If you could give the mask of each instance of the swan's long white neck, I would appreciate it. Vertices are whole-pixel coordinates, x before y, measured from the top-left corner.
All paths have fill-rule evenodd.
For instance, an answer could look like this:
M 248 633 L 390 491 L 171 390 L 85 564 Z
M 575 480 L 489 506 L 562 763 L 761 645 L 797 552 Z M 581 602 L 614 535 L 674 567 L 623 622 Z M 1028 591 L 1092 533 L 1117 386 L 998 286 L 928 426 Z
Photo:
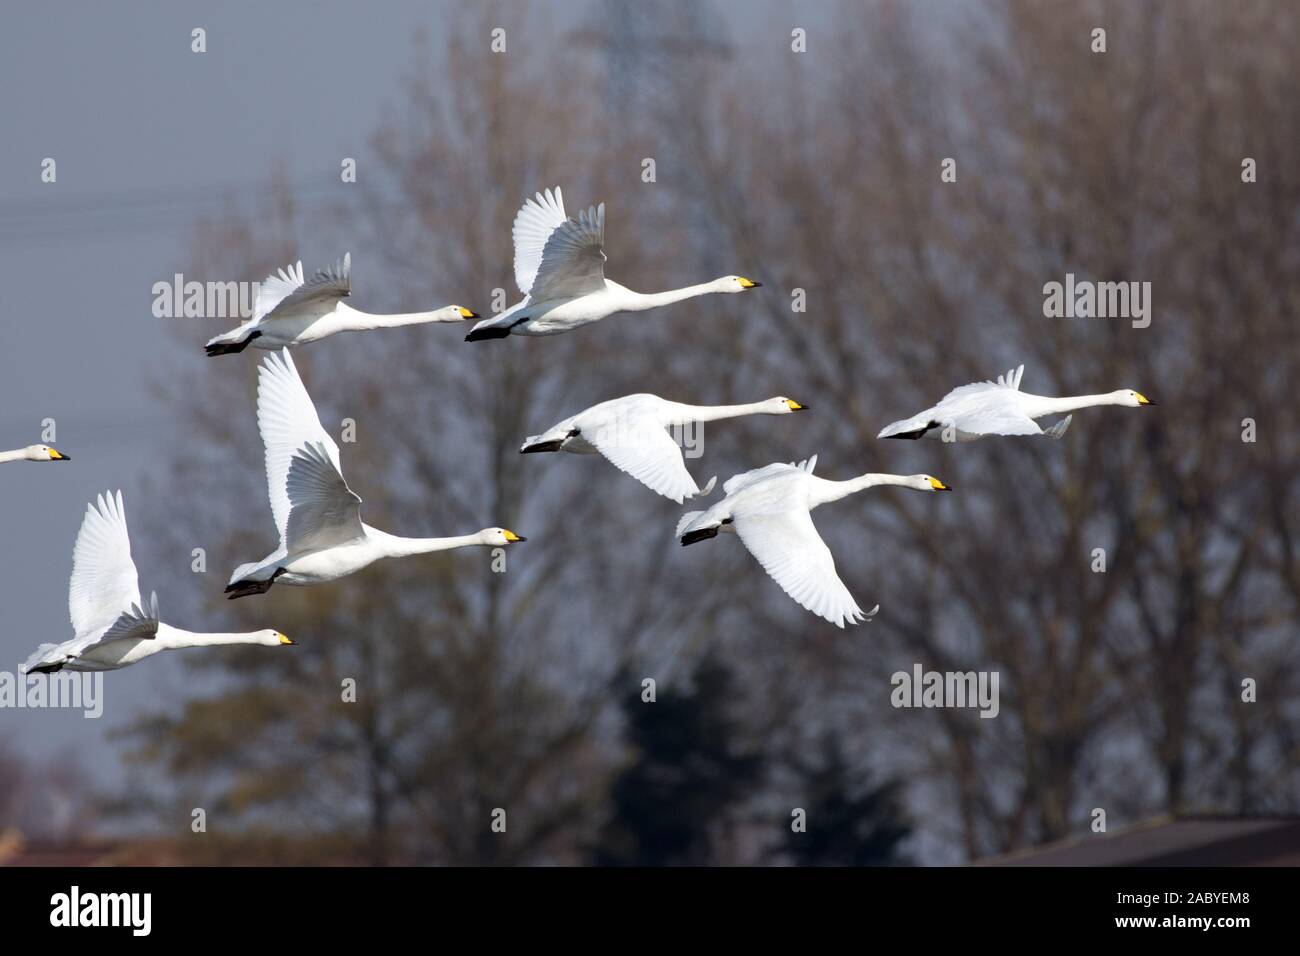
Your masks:
M 457 316 L 454 320 L 448 317 L 443 309 L 424 312 L 388 314 L 374 314 L 361 311 L 341 303 L 335 309 L 335 319 L 343 329 L 362 331 L 436 322 L 459 321 L 461 317 Z
M 867 473 L 857 477 L 841 481 L 822 479 L 812 475 L 812 487 L 810 493 L 810 506 L 814 507 L 818 505 L 839 500 L 850 495 L 871 487 L 886 485 L 906 486 L 911 487 L 911 479 L 907 476 L 882 473 Z
M 1068 413 L 1080 409 L 1102 405 L 1121 404 L 1123 392 L 1060 397 L 1055 398 L 1022 393 L 1028 415 L 1033 418 L 1049 415 Z
M 18 450 L 0 452 L 0 462 L 25 460 L 27 454 L 26 449 L 16 449 Z
M 709 282 L 656 293 L 639 293 L 627 289 L 623 290 L 626 301 L 623 306 L 624 311 L 645 311 L 718 291 L 714 284 Z
M 758 402 L 732 405 L 702 406 L 674 402 L 669 404 L 667 425 L 673 425 L 720 420 L 755 414 L 776 414 L 768 402 Z
M 376 543 L 386 557 L 401 557 L 455 549 L 459 548 L 485 544 L 479 534 L 436 538 L 419 538 L 403 537 L 375 531 L 368 529 L 368 534 Z
M 148 642 L 152 649 L 158 650 L 193 647 L 262 643 L 260 633 L 205 633 L 189 631 L 160 623 L 155 638 Z

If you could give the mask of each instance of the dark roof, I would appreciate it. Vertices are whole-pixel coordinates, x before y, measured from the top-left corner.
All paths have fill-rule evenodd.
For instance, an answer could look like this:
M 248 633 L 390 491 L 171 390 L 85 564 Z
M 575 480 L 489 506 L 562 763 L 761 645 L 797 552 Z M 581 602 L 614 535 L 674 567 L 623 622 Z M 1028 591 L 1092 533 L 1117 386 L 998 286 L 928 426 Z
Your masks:
M 974 865 L 997 866 L 1055 866 L 1078 867 L 1119 866 L 1300 866 L 1300 817 L 1207 817 L 1161 818 L 1110 834 L 1093 834 L 1007 855 L 979 860 Z

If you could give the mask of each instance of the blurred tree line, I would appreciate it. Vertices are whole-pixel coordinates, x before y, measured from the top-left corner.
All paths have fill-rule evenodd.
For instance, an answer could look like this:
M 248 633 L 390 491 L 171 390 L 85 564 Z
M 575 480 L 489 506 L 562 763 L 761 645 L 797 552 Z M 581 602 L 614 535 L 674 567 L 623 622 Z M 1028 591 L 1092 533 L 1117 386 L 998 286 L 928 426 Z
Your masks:
M 132 730 L 142 816 L 185 833 L 196 805 L 213 821 L 195 858 L 222 860 L 222 842 L 290 835 L 376 863 L 880 863 L 964 860 L 1087 832 L 1092 807 L 1106 808 L 1111 827 L 1163 812 L 1295 812 L 1299 795 L 1295 626 L 1300 589 L 1296 334 L 1300 120 L 1291 103 L 1300 9 L 1284 5 L 986 2 L 931 15 L 902 3 L 844 3 L 796 54 L 780 17 L 732 56 L 698 3 L 657 4 L 656 35 L 701 42 L 655 45 L 626 5 L 597 6 L 581 36 L 555 24 L 546 5 L 478 5 L 445 18 L 445 34 L 417 42 L 406 86 L 375 128 L 359 179 L 327 210 L 301 208 L 280 178 L 269 203 L 240 205 L 197 230 L 190 271 L 198 278 L 258 277 L 301 256 L 308 271 L 353 251 L 355 303 L 379 312 L 461 303 L 486 313 L 498 288 L 515 301 L 509 225 L 525 195 L 562 184 L 570 212 L 606 200 L 610 277 L 647 291 L 739 272 L 764 282 L 762 292 L 610 320 L 562 337 L 466 345 L 457 326 L 334 337 L 295 356 L 328 429 L 354 418 L 358 440 L 343 447 L 344 468 L 374 526 L 412 535 L 457 534 L 500 523 L 530 537 L 498 575 L 478 552 L 386 562 L 335 584 L 227 604 L 218 599 L 228 569 L 273 545 L 254 412 L 256 354 L 207 361 L 198 345 L 215 329 L 180 326 L 175 357 L 195 388 L 165 397 L 190 417 L 192 440 L 171 448 L 167 481 L 187 489 L 184 502 L 160 500 L 146 541 L 173 556 L 203 542 L 211 565 L 202 612 L 240 626 L 275 626 L 301 641 L 296 654 L 193 654 L 194 692 Z M 941 500 L 881 490 L 816 517 L 847 586 L 880 617 L 844 634 L 793 606 L 734 540 L 682 551 L 671 536 L 679 510 L 594 458 L 518 456 L 520 439 L 590 404 L 637 390 L 707 405 L 786 394 L 815 406 L 811 416 L 711 425 L 697 478 L 818 454 L 820 475 L 933 472 L 958 489 Z M 1133 386 L 1159 401 L 1158 409 L 1083 411 L 1061 443 L 993 439 L 971 445 L 875 441 L 880 426 L 1023 361 L 1028 392 L 1071 395 Z M 889 676 L 917 662 L 929 669 L 1000 671 L 1001 714 L 892 709 Z M 1043 285 L 1076 278 L 1153 283 L 1153 321 L 1043 317 Z M 507 55 L 484 53 L 496 25 L 510 35 Z M 807 833 L 790 830 L 793 807 L 808 810 Z M 657 158 L 657 182 L 642 182 L 643 158 Z M 1107 29 L 1106 53 L 1090 50 L 1095 26 Z M 1243 158 L 1257 161 L 1258 181 L 1242 182 Z M 493 809 L 507 811 L 506 833 L 490 830 Z M 956 182 L 940 181 L 943 159 L 956 159 Z M 1244 678 L 1258 682 L 1258 700 L 1242 702 Z

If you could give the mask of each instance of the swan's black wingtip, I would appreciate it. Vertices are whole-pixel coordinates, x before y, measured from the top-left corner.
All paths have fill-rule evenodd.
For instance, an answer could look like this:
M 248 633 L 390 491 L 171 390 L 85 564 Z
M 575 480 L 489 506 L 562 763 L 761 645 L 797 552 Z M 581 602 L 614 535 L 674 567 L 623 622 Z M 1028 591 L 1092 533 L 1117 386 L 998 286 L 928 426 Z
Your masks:
M 236 343 L 210 343 L 205 346 L 205 354 L 209 357 L 213 357 L 221 355 L 240 353 L 246 349 L 253 338 L 252 337 Z
M 243 581 L 228 585 L 224 591 L 228 600 L 232 600 L 256 594 L 266 593 L 272 586 L 274 582 L 274 577 L 265 581 Z

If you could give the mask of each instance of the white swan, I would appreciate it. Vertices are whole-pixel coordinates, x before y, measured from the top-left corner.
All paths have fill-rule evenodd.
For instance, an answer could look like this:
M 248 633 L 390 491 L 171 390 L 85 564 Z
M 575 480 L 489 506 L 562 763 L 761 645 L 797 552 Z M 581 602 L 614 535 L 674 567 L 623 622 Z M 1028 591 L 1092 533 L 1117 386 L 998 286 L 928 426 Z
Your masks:
M 680 520 L 675 531 L 684 546 L 715 536 L 721 531 L 734 531 L 771 577 L 800 605 L 839 627 L 873 617 L 879 606 L 864 614 L 836 573 L 833 557 L 811 521 L 810 510 L 872 486 L 893 485 L 924 491 L 946 491 L 950 488 L 927 474 L 907 476 L 868 473 L 843 482 L 814 477 L 815 456 L 796 465 L 777 463 L 734 476 L 723 485 L 726 497 L 705 511 L 688 512 Z
M 442 538 L 404 538 L 385 533 L 360 521 L 360 499 L 348 486 L 341 473 L 338 446 L 321 425 L 316 411 L 287 350 L 267 355 L 259 369 L 257 419 L 264 446 L 269 498 L 280 537 L 279 548 L 262 560 L 237 567 L 225 591 L 231 599 L 267 591 L 277 581 L 292 585 L 306 585 L 331 581 L 364 568 L 376 560 L 472 546 L 501 547 L 527 539 L 503 528 L 488 528 L 471 535 Z
M 1024 368 L 1023 364 L 999 377 L 996 382 L 985 381 L 955 388 L 936 405 L 908 419 L 892 423 L 881 430 L 877 438 L 942 439 L 951 425 L 950 440 L 971 441 L 986 435 L 1038 435 L 1058 439 L 1063 436 L 1072 418 L 1072 414 L 1044 430 L 1033 419 L 1099 405 L 1117 405 L 1133 407 L 1156 404 L 1131 388 L 1100 394 L 1055 398 L 1020 392 L 1019 387 Z
M 271 629 L 247 633 L 197 633 L 176 628 L 159 621 L 156 591 L 147 605 L 141 600 L 136 569 L 132 557 L 121 491 L 99 495 L 97 505 L 89 504 L 74 546 L 74 564 L 69 587 L 69 607 L 75 638 L 60 644 L 44 644 L 22 665 L 21 672 L 92 671 L 116 670 L 165 650 L 188 647 L 245 644 L 270 646 L 291 645 L 295 642 Z
M 425 323 L 456 322 L 479 317 L 478 313 L 455 304 L 428 312 L 393 314 L 370 314 L 350 307 L 342 301 L 350 295 L 350 253 L 332 267 L 318 271 L 309 281 L 305 280 L 301 261 L 269 276 L 261 283 L 251 319 L 234 329 L 211 339 L 205 346 L 208 357 L 239 352 L 250 346 L 269 350 L 306 344 L 340 332 L 370 330 Z
M 0 452 L 0 463 L 11 461 L 64 461 L 71 460 L 69 456 L 63 454 L 50 446 L 41 444 L 29 446 L 21 449 Z
M 467 341 L 501 338 L 511 335 L 547 335 L 565 332 L 621 312 L 644 311 L 702 295 L 714 293 L 738 293 L 762 285 L 742 276 L 725 276 L 710 282 L 653 294 L 637 293 L 605 278 L 604 265 L 607 258 L 603 250 L 604 204 L 586 209 L 575 221 L 566 217 L 561 190 L 557 187 L 526 201 L 516 217 L 512 231 L 515 251 L 514 272 L 523 300 L 503 313 L 477 323 L 466 337 Z
M 680 447 L 666 431 L 669 427 L 757 414 L 782 415 L 804 410 L 808 407 L 785 397 L 777 397 L 755 403 L 720 406 L 699 406 L 668 401 L 653 394 L 633 394 L 601 403 L 563 421 L 540 435 L 529 437 L 520 448 L 521 453 L 565 451 L 582 454 L 600 454 L 620 469 L 656 492 L 680 504 L 684 499 L 711 492 L 715 479 L 711 479 L 702 491 L 686 470 Z

